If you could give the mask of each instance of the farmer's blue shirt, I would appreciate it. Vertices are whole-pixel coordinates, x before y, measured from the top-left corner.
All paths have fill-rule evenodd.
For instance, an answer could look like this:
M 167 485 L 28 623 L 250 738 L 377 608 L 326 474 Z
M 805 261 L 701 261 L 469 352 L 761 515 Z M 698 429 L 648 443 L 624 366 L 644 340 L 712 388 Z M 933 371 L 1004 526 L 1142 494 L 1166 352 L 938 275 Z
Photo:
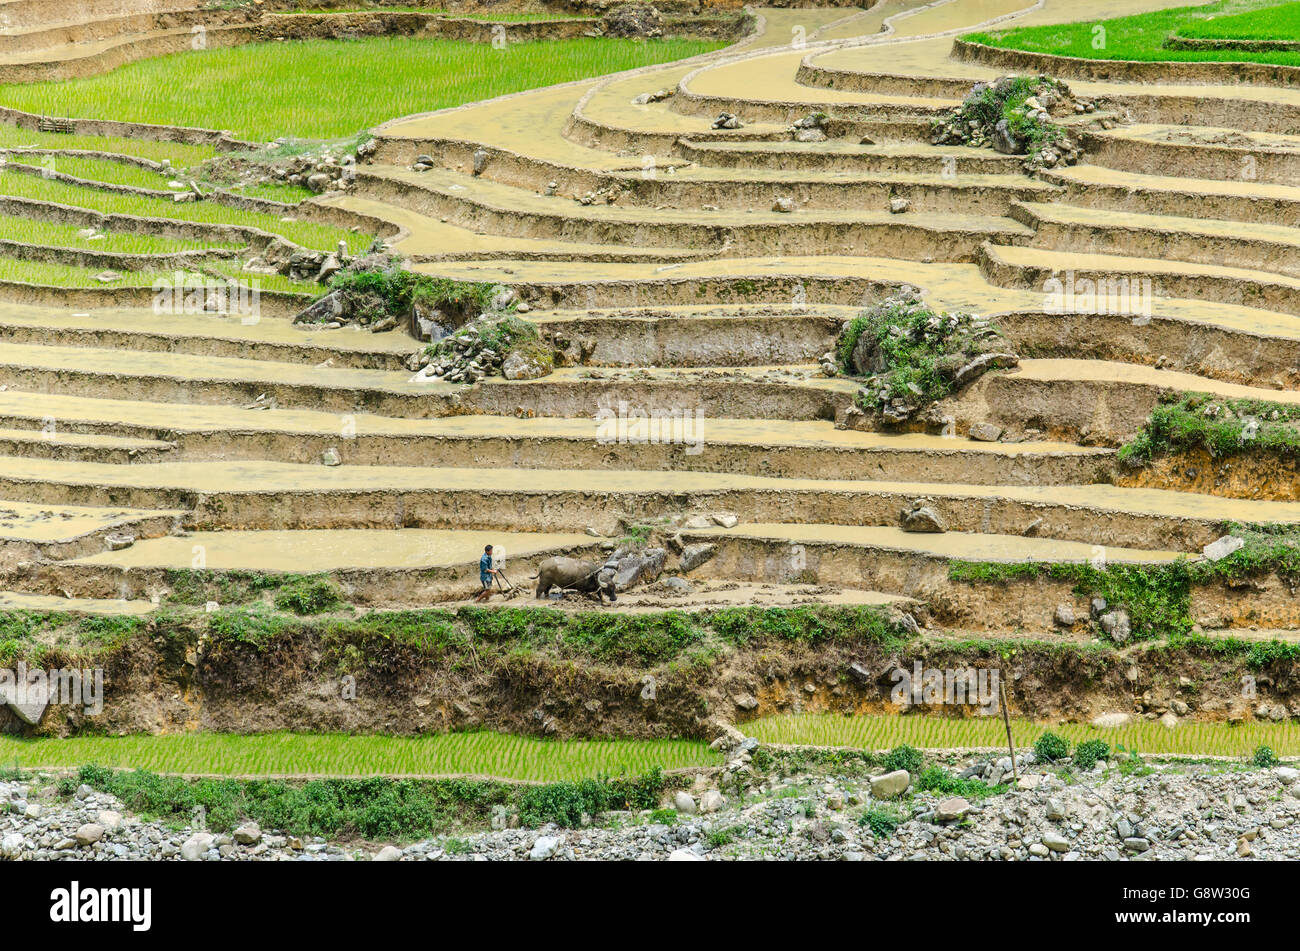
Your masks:
M 479 565 L 480 569 L 480 578 L 481 584 L 487 585 L 491 579 L 490 570 L 492 566 L 492 554 L 484 553 L 480 559 Z

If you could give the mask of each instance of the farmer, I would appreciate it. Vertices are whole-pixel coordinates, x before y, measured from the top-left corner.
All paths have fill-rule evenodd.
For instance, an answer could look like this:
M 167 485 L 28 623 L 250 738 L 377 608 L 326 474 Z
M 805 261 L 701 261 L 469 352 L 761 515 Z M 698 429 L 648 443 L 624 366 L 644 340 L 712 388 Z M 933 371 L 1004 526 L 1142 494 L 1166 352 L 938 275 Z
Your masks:
M 489 599 L 493 589 L 493 579 L 499 573 L 497 569 L 493 567 L 493 546 L 489 543 L 485 548 L 484 553 L 481 557 L 479 562 L 481 590 L 474 602 L 483 602 Z

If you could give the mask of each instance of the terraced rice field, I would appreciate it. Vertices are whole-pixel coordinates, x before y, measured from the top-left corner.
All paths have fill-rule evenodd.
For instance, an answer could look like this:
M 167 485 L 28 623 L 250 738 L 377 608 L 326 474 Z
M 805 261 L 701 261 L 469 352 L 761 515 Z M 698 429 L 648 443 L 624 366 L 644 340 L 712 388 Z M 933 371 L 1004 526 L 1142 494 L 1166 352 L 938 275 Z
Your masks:
M 915 716 L 839 716 L 827 714 L 801 714 L 769 717 L 745 723 L 745 731 L 768 743 L 888 750 L 901 743 L 925 749 L 1006 748 L 1006 729 L 1000 716 L 957 719 Z M 1282 756 L 1300 756 L 1300 727 L 1290 723 L 1245 723 L 1236 725 L 1190 721 L 1172 730 L 1157 722 L 1141 720 L 1119 728 L 1099 728 L 1084 724 L 1041 724 L 1013 718 L 1011 725 L 1012 736 L 1018 748 L 1030 747 L 1048 729 L 1075 744 L 1094 739 L 1144 755 L 1167 754 L 1248 757 L 1262 744 Z
M 104 531 L 24 540 L 0 566 L 0 586 L 12 596 L 115 605 L 165 604 L 177 572 L 191 569 L 217 592 L 241 569 L 276 579 L 316 570 L 351 609 L 424 607 L 477 592 L 477 558 L 487 541 L 502 546 L 516 584 L 552 554 L 597 558 L 629 537 L 665 546 L 666 570 L 689 580 L 691 606 L 774 608 L 751 623 L 813 653 L 830 647 L 778 609 L 819 600 L 905 613 L 932 635 L 1087 646 L 1137 670 L 1112 689 L 1145 712 L 1173 709 L 1170 684 L 1148 681 L 1130 639 L 1194 633 L 1204 654 L 1240 635 L 1273 667 L 1257 698 L 1218 690 L 1215 710 L 1191 696 L 1178 729 L 1134 727 L 1142 752 L 1295 749 L 1278 715 L 1293 719 L 1300 505 L 1294 432 L 1274 443 L 1300 396 L 1300 92 L 1283 53 L 1232 62 L 1152 53 L 1161 32 L 1209 15 L 1172 11 L 1170 0 L 883 0 L 868 7 L 759 7 L 752 34 L 732 41 L 571 39 L 507 46 L 406 36 L 257 45 L 259 24 L 182 0 L 160 25 L 153 7 L 111 16 L 72 9 L 57 32 L 17 1 L 0 46 L 7 107 L 75 119 L 68 133 L 27 131 L 39 118 L 6 114 L 0 146 L 54 148 L 56 166 L 112 186 L 152 180 L 82 152 L 97 149 L 189 164 L 278 139 L 370 140 L 347 187 L 307 199 L 291 212 L 240 210 L 218 196 L 190 203 L 18 174 L 0 174 L 4 219 L 39 261 L 0 257 L 0 498 L 37 506 L 129 507 L 158 515 L 129 542 Z M 108 289 L 66 243 L 86 223 L 148 242 L 248 243 L 276 235 L 309 251 L 363 253 L 379 235 L 412 272 L 470 299 L 502 284 L 527 305 L 514 314 L 555 365 L 548 375 L 460 384 L 413 374 L 409 307 L 382 332 L 290 324 L 296 299 L 256 319 L 161 311 L 127 288 L 151 284 L 152 271 L 129 271 Z M 1020 361 L 979 376 L 903 427 L 862 404 L 861 379 L 828 361 L 845 321 L 907 287 L 936 312 L 970 311 L 992 320 Z M 1027 171 L 1023 156 L 932 141 L 932 129 L 980 83 L 1045 70 L 1068 82 L 1079 107 L 1055 118 L 1083 147 L 1081 162 Z M 1229 457 L 1197 447 L 1120 456 L 1170 398 L 1242 434 Z M 767 682 L 757 662 L 719 688 L 706 716 L 738 723 L 766 691 L 809 694 L 803 682 Z M 585 689 L 620 689 L 619 715 L 654 720 L 652 678 L 685 674 L 646 667 Z M 605 611 L 660 612 L 671 636 L 683 601 L 660 589 Z M 621 419 L 689 421 L 695 438 L 601 429 Z M 831 644 L 875 649 L 886 636 L 880 618 Z M 958 726 L 900 719 L 883 745 Z M 1097 21 L 1109 22 L 1107 64 L 1078 46 Z M 707 643 L 688 660 L 701 679 L 731 657 Z M 1212 562 L 1205 548 L 1232 531 L 1250 546 Z M 999 744 L 983 720 L 950 742 Z M 909 531 L 918 504 L 943 531 Z M 591 729 L 591 707 L 571 703 L 575 731 Z M 268 274 L 264 289 L 322 290 Z M 718 728 L 692 709 L 679 732 Z M 191 26 L 205 26 L 210 47 L 190 51 Z M 1224 16 L 1260 8 L 1240 0 L 1212 7 Z M 1234 729 L 1197 724 L 1231 715 L 1252 721 Z M 869 693 L 841 668 L 833 686 Z M 1082 56 L 1038 61 L 1034 49 Z
M 12 108 L 45 115 L 81 117 L 111 116 L 128 121 L 225 129 L 247 141 L 269 141 L 285 135 L 307 139 L 331 139 L 352 135 L 396 116 L 442 108 L 516 92 L 685 58 L 719 49 L 720 43 L 675 39 L 645 41 L 580 39 L 516 44 L 502 51 L 485 44 L 444 40 L 436 42 L 402 37 L 379 37 L 341 43 L 317 40 L 189 52 L 138 62 L 106 74 L 66 83 L 0 86 L 0 99 Z M 304 97 L 299 78 L 306 76 L 329 90 L 328 95 Z
M 0 764 L 31 768 L 74 767 L 89 763 L 103 766 L 147 769 L 154 772 L 253 777 L 280 776 L 389 776 L 432 777 L 467 775 L 524 781 L 553 781 L 642 775 L 656 768 L 670 769 L 719 765 L 722 757 L 709 751 L 705 743 L 689 741 L 551 741 L 528 737 L 480 733 L 412 737 L 345 735 L 272 734 L 230 735 L 205 733 L 154 737 L 81 737 L 51 740 L 0 739 Z

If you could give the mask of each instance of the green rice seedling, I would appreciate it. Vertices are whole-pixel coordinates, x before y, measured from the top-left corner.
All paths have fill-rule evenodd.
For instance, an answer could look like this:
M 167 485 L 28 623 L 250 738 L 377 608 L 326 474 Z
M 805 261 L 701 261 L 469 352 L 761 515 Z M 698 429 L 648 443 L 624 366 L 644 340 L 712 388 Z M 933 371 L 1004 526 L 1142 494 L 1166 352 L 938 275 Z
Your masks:
M 32 148 L 107 152 L 135 156 L 157 162 L 169 161 L 174 168 L 181 169 L 196 166 L 219 154 L 215 147 L 119 137 L 81 135 L 34 131 L 8 124 L 0 123 L 0 148 L 7 149 Z
M 141 233 L 105 231 L 97 232 L 98 238 L 83 237 L 84 230 L 73 225 L 12 216 L 0 215 L 0 239 L 50 247 L 67 248 L 129 254 L 161 254 L 218 249 L 237 250 L 241 245 L 236 242 L 213 244 L 193 240 L 164 238 Z
M 590 777 L 643 775 L 656 770 L 721 764 L 721 758 L 702 742 L 690 740 L 551 740 L 487 732 L 410 736 L 275 733 L 248 735 L 201 733 L 158 736 L 90 736 L 32 739 L 0 737 L 0 761 L 12 761 L 23 767 L 72 767 L 85 761 L 118 768 L 145 769 L 156 772 L 223 775 L 436 776 L 471 775 L 533 781 L 575 781 Z
M 79 117 L 112 117 L 129 121 L 226 129 L 243 140 L 263 142 L 287 135 L 313 139 L 329 139 L 354 134 L 389 119 L 516 92 L 686 58 L 721 48 L 722 43 L 678 38 L 646 40 L 592 38 L 518 43 L 499 50 L 490 44 L 405 37 L 380 37 L 345 41 L 319 40 L 262 44 L 194 51 L 142 60 L 96 76 L 64 82 L 0 86 L 0 95 L 10 107 L 40 114 Z M 330 89 L 330 96 L 303 96 L 302 76 L 315 76 Z
M 212 224 L 242 225 L 281 235 L 302 246 L 318 250 L 333 251 L 342 240 L 354 254 L 364 252 L 373 241 L 373 237 L 326 225 L 300 220 L 284 221 L 273 215 L 237 209 L 205 201 L 177 203 L 169 199 L 107 192 L 23 174 L 0 173 L 0 194 L 69 205 L 107 214 L 119 214 L 170 220 L 180 220 Z
M 297 204 L 313 195 L 312 191 L 302 186 L 270 182 L 266 183 L 253 183 L 232 187 L 228 189 L 232 194 L 290 204 Z
M 169 177 L 140 166 L 103 159 L 78 156 L 14 153 L 9 156 L 9 161 L 94 182 L 128 186 L 159 191 L 169 191 Z
M 1000 717 L 976 717 L 963 719 L 916 716 L 844 716 L 825 714 L 804 714 L 767 717 L 746 723 L 745 732 L 767 743 L 845 747 L 880 750 L 905 742 L 921 749 L 1006 748 L 1006 735 Z M 1300 725 L 1257 721 L 1235 724 L 1184 721 L 1172 730 L 1157 722 L 1140 720 L 1121 727 L 1104 729 L 1085 724 L 1061 724 L 1052 726 L 1052 731 L 1075 743 L 1098 740 L 1151 754 L 1250 756 L 1258 745 L 1265 744 L 1283 756 L 1300 756 Z M 1043 732 L 1043 725 L 1025 720 L 1011 720 L 1012 735 L 1017 746 L 1028 747 Z

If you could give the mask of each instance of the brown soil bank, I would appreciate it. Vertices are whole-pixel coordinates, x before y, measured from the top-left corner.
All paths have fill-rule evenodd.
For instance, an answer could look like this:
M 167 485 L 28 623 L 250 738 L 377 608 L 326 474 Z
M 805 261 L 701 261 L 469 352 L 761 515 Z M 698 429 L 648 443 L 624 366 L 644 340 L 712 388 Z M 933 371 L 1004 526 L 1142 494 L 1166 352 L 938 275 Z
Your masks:
M 4 730 L 57 735 L 90 732 L 268 731 L 281 730 L 408 734 L 480 728 L 557 737 L 717 737 L 722 725 L 784 712 L 893 713 L 902 709 L 890 700 L 901 671 L 999 668 L 1015 716 L 1083 721 L 1112 712 L 1154 717 L 1167 713 L 1209 720 L 1300 717 L 1300 649 L 1274 642 L 1211 640 L 1197 636 L 1117 648 L 1065 639 L 963 642 L 916 629 L 910 618 L 872 608 L 827 606 L 622 615 L 511 608 L 379 613 L 357 618 L 302 619 L 265 610 L 157 614 L 152 619 L 70 619 L 66 616 L 4 614 L 6 667 L 22 658 L 41 668 L 102 666 L 105 670 L 104 711 L 91 717 L 79 706 L 50 706 L 35 731 L 4 710 Z M 924 713 L 975 716 L 973 705 L 926 705 Z

